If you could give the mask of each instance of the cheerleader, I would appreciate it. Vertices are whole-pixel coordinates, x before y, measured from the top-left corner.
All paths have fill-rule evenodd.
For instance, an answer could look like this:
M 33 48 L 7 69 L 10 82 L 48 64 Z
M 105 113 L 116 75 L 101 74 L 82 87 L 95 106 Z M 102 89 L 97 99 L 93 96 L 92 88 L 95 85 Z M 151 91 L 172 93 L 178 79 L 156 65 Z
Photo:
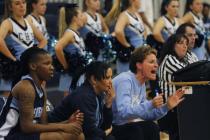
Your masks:
M 20 57 L 23 52 L 27 49 L 34 46 L 34 36 L 39 42 L 38 47 L 42 48 L 47 45 L 47 41 L 39 31 L 31 24 L 24 18 L 26 11 L 26 1 L 24 0 L 5 0 L 5 12 L 4 19 L 1 24 L 0 31 L 0 52 L 9 59 L 13 60 L 14 61 L 19 60 Z M 12 85 L 12 80 L 9 80 L 1 79 L 0 84 L 0 89 L 3 93 L 6 97 L 9 93 L 11 89 Z
M 55 47 L 55 50 L 56 56 L 59 61 L 62 65 L 64 69 L 65 73 L 61 74 L 59 84 L 59 90 L 64 92 L 64 96 L 68 95 L 68 93 L 72 80 L 72 76 L 71 76 L 66 72 L 70 69 L 72 69 L 70 64 L 69 66 L 68 62 L 71 60 L 67 60 L 65 56 L 76 55 L 74 54 L 84 56 L 85 54 L 85 48 L 83 40 L 80 36 L 78 30 L 82 27 L 83 27 L 85 23 L 85 19 L 83 13 L 77 8 L 73 6 L 74 7 L 69 8 L 66 6 L 67 7 L 62 7 L 60 8 L 59 17 L 59 38 L 60 38 Z M 75 69 L 77 68 L 72 68 Z
M 31 23 L 42 33 L 46 40 L 47 39 L 48 41 L 49 37 L 46 26 L 46 20 L 44 16 L 46 11 L 47 6 L 46 8 L 47 1 L 45 0 L 29 0 L 27 4 L 27 11 L 29 14 L 27 16 L 27 20 Z M 37 45 L 39 43 L 36 39 L 35 41 L 35 45 Z M 48 46 L 45 46 L 44 49 L 47 50 L 48 50 Z
M 161 15 L 163 15 L 159 18 L 155 24 L 153 31 L 153 33 L 154 39 L 158 41 L 158 42 L 165 43 L 165 42 L 168 38 L 170 36 L 175 33 L 176 30 L 179 26 L 181 22 L 182 21 L 177 18 L 178 14 L 179 6 L 179 1 L 177 0 L 163 0 L 161 7 Z
M 100 9 L 100 0 L 84 0 L 83 6 L 84 12 L 84 14 L 87 20 L 85 25 L 80 31 L 80 32 L 82 36 L 85 41 L 87 49 L 89 47 L 91 47 L 90 50 L 93 54 L 96 59 L 100 61 L 102 61 L 103 60 L 101 48 L 98 48 L 103 44 L 96 44 L 96 40 L 98 36 L 99 37 L 103 35 L 104 34 L 108 34 L 109 32 L 109 30 L 106 24 L 104 19 L 100 13 L 98 12 Z M 91 39 L 91 36 L 90 38 L 88 37 L 92 34 L 93 37 L 96 38 L 96 39 Z M 92 48 L 93 47 L 95 48 Z
M 125 0 L 123 1 L 122 1 L 125 10 L 120 14 L 115 27 L 115 34 L 118 41 L 124 49 L 127 48 L 132 47 L 136 48 L 143 45 L 145 40 L 146 34 L 145 30 L 144 25 L 140 16 L 138 12 L 139 9 L 141 4 L 139 0 Z M 118 57 L 116 65 L 117 72 L 118 74 L 122 72 L 126 71 L 129 69 L 129 65 L 128 61 L 130 60 L 122 60 L 124 56 L 123 55 L 120 59 L 119 56 L 121 55 L 118 55 Z

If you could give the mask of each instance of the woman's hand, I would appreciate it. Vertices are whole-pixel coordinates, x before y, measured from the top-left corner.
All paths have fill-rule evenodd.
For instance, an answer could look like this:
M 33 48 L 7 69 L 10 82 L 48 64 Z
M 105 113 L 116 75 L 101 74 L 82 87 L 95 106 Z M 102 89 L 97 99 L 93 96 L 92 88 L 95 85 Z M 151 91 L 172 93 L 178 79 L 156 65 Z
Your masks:
M 163 98 L 163 94 L 158 94 L 157 96 L 153 98 L 152 103 L 155 108 L 160 108 L 164 103 Z
M 185 90 L 183 89 L 179 89 L 175 92 L 176 93 L 172 95 L 168 98 L 167 105 L 169 110 L 173 109 L 175 107 L 181 102 L 185 99 L 183 98 L 182 98 L 184 94 Z
M 112 131 L 112 125 L 110 128 L 105 130 L 106 136 L 108 136 Z
M 106 92 L 105 93 L 105 104 L 107 108 L 110 108 L 112 106 L 112 102 L 115 97 L 115 94 L 114 89 L 112 84 L 110 84 L 110 86 Z

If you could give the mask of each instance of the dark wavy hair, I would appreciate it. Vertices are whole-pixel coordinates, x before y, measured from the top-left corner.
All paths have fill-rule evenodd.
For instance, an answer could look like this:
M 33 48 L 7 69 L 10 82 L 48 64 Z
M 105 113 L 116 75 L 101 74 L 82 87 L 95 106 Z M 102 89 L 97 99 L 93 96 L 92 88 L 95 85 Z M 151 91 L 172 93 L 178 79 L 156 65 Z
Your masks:
M 188 38 L 183 34 L 174 34 L 170 36 L 165 43 L 162 50 L 160 58 L 159 63 L 161 63 L 165 57 L 165 56 L 170 54 L 177 57 L 178 59 L 178 57 L 175 51 L 175 47 L 176 43 L 180 42 L 183 38 L 187 40 L 188 43 Z
M 30 14 L 32 11 L 33 13 L 33 6 L 31 5 L 36 4 L 40 1 L 38 0 L 27 0 L 27 12 L 25 13 Z
M 176 31 L 176 34 L 185 34 L 186 32 L 186 28 L 189 27 L 193 29 L 195 29 L 195 26 L 191 23 L 185 23 L 181 25 L 180 25 Z
M 195 0 L 187 0 L 186 2 L 185 9 L 184 13 L 186 13 L 192 10 L 190 7 L 192 5 L 194 1 Z
M 167 6 L 173 1 L 180 1 L 178 0 L 163 0 L 162 2 L 160 11 L 161 15 L 165 15 L 167 12 L 165 8 Z
M 95 79 L 99 81 L 106 78 L 107 70 L 112 67 L 108 64 L 103 62 L 98 61 L 94 61 L 92 62 L 91 63 L 87 65 L 85 74 L 86 78 L 86 82 L 90 80 L 92 75 L 93 76 L 94 76 Z
M 131 5 L 130 0 L 121 0 L 121 11 L 124 11 L 125 10 Z

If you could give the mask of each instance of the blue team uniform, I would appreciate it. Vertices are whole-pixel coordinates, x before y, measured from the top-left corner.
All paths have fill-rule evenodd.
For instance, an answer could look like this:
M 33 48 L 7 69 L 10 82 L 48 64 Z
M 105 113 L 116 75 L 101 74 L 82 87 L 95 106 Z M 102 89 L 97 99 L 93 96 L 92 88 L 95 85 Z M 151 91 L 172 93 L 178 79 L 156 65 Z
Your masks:
M 30 140 L 39 140 L 40 134 L 38 133 L 29 134 L 25 134 L 22 132 L 21 132 L 19 116 L 19 101 L 14 97 L 13 97 L 12 93 L 11 93 L 3 110 L 0 117 L 0 139 L 6 138 L 4 139 L 7 140 L 21 140 L 25 139 Z M 39 123 L 41 120 L 41 116 L 43 111 L 45 96 L 44 98 L 44 93 L 43 89 L 39 89 L 32 78 L 28 75 L 27 75 L 23 77 L 22 76 L 22 80 L 26 80 L 30 81 L 33 86 L 35 90 L 34 110 L 33 123 Z

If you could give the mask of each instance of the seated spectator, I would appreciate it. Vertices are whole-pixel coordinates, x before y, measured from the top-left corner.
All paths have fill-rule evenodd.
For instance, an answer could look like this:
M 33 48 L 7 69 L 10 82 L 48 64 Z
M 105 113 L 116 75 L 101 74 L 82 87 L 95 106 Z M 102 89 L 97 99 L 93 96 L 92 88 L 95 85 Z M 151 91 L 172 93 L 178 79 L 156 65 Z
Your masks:
M 173 93 L 175 94 L 168 98 L 167 104 L 163 104 L 163 99 L 162 94 L 158 94 L 152 100 L 148 101 L 146 97 L 146 91 L 145 82 L 148 80 L 156 80 L 156 72 L 158 67 L 156 55 L 157 55 L 157 51 L 149 46 L 143 46 L 136 49 L 132 55 L 130 61 L 129 67 L 131 71 L 124 72 L 115 77 L 113 80 L 114 89 L 117 97 L 113 101 L 113 134 L 117 140 L 158 140 L 160 139 L 158 127 L 153 121 L 158 119 L 164 116 L 167 112 L 167 111 L 172 109 L 176 106 L 182 101 L 183 90 L 179 89 Z
M 49 54 L 44 50 L 37 47 L 31 47 L 24 52 L 21 57 L 22 66 L 23 70 L 23 75 L 22 80 L 17 83 L 12 90 L 9 96 L 6 104 L 1 114 L 0 119 L 0 139 L 11 140 L 79 140 L 83 140 L 84 138 L 81 127 L 83 119 L 83 113 L 77 114 L 76 120 L 73 123 L 70 119 L 71 122 L 61 123 L 47 123 L 47 116 L 45 107 L 46 103 L 46 94 L 42 87 L 42 82 L 47 80 L 53 76 L 53 71 L 52 60 Z M 82 119 L 77 119 L 78 117 Z
M 64 99 L 54 110 L 48 117 L 49 121 L 54 122 L 60 122 L 68 119 L 72 112 L 76 111 L 78 109 L 84 113 L 83 132 L 84 130 L 85 140 L 113 140 L 114 138 L 110 135 L 112 131 L 112 125 L 111 127 L 112 119 L 112 101 L 115 95 L 112 85 L 112 70 L 110 66 L 102 62 L 96 62 L 92 62 L 87 66 L 85 75 L 86 79 L 83 85 L 77 88 L 77 89 L 67 96 Z

